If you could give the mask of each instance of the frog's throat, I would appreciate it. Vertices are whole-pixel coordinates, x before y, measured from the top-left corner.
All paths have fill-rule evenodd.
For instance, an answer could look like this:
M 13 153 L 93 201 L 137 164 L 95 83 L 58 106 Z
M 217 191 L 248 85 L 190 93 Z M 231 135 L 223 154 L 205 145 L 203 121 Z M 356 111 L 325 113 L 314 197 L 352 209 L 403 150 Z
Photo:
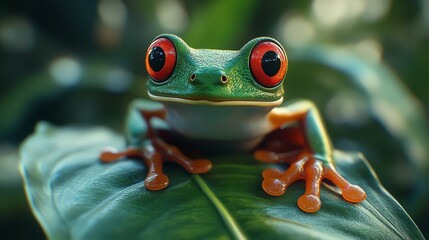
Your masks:
M 272 106 L 274 107 L 280 105 L 283 101 L 283 97 L 277 100 L 273 101 L 266 102 L 262 101 L 254 101 L 248 100 L 250 101 L 242 100 L 236 100 L 218 101 L 214 101 L 202 99 L 194 100 L 196 99 L 187 99 L 174 97 L 170 97 L 160 96 L 154 95 L 148 92 L 149 97 L 153 100 L 161 102 L 173 102 L 189 104 L 198 105 L 204 105 L 227 106 Z

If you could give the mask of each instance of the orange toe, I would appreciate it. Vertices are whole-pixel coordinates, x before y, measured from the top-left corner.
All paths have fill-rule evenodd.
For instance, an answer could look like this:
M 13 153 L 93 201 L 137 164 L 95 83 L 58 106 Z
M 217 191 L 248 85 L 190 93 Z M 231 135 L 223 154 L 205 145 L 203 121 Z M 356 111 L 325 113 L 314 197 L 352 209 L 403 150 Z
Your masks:
M 164 174 L 155 174 L 145 179 L 145 187 L 150 190 L 161 190 L 168 186 L 169 182 L 169 181 L 168 177 Z
M 191 161 L 191 167 L 187 170 L 191 173 L 197 174 L 209 172 L 212 168 L 212 162 L 206 159 L 198 159 L 196 160 Z
M 302 195 L 298 200 L 298 205 L 302 211 L 309 212 L 309 213 L 316 212 L 321 208 L 321 202 L 319 198 L 317 196 L 313 195 Z
M 282 172 L 280 170 L 273 168 L 268 168 L 270 169 L 265 169 L 262 173 L 263 178 L 266 179 L 273 178 L 277 179 L 281 177 L 282 176 Z
M 280 196 L 284 194 L 286 190 L 286 185 L 282 180 L 275 178 L 269 178 L 263 180 L 262 185 L 263 190 L 268 194 L 274 196 Z
M 118 159 L 118 154 L 116 152 L 109 150 L 104 150 L 100 153 L 99 158 L 100 160 L 104 162 L 111 162 L 117 159 Z
M 363 192 L 363 189 L 356 185 L 351 185 L 344 189 L 342 189 L 342 195 L 344 199 L 350 202 L 357 203 L 365 200 L 366 198 L 366 194 L 364 190 Z
M 264 150 L 258 150 L 254 152 L 254 156 L 257 160 L 268 163 L 272 163 L 277 161 L 278 159 L 277 155 L 273 152 Z

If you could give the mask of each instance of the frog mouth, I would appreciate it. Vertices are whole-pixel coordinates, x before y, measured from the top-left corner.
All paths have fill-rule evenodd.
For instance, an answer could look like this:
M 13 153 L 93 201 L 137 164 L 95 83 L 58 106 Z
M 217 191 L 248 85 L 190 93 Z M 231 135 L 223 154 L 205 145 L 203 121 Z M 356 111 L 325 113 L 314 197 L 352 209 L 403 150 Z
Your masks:
M 188 104 L 198 105 L 202 105 L 225 106 L 259 106 L 274 107 L 280 105 L 283 101 L 283 97 L 277 100 L 273 101 L 263 101 L 241 100 L 235 100 L 217 101 L 205 99 L 188 99 L 184 98 L 172 97 L 160 96 L 154 95 L 148 92 L 149 97 L 153 100 L 161 102 L 172 102 Z

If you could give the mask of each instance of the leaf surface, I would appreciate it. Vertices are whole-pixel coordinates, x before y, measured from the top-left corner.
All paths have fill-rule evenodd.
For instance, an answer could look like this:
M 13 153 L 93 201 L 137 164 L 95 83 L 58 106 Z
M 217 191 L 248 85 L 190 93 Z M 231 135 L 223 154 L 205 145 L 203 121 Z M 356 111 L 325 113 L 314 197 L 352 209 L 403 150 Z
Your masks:
M 214 167 L 211 172 L 203 175 L 191 175 L 175 164 L 165 163 L 165 173 L 170 177 L 170 186 L 164 191 L 148 191 L 142 184 L 147 171 L 145 165 L 139 161 L 127 159 L 108 164 L 101 163 L 97 157 L 101 149 L 106 146 L 112 146 L 120 149 L 124 148 L 122 137 L 104 128 L 57 128 L 45 123 L 41 123 L 34 134 L 26 140 L 21 149 L 21 170 L 24 177 L 25 187 L 32 209 L 50 239 L 199 239 L 203 238 L 218 239 L 276 239 L 280 238 L 331 239 L 359 238 L 364 239 L 423 239 L 421 233 L 400 205 L 384 190 L 371 169 L 361 155 L 339 152 L 335 155 L 337 170 L 351 182 L 360 185 L 368 194 L 367 200 L 359 204 L 352 204 L 344 201 L 335 189 L 326 184 L 321 193 L 322 207 L 319 212 L 312 214 L 302 212 L 296 205 L 297 198 L 304 192 L 304 182 L 298 182 L 289 187 L 287 193 L 280 197 L 272 197 L 264 193 L 260 185 L 262 180 L 261 173 L 268 166 L 257 162 L 249 153 L 221 155 L 211 157 Z

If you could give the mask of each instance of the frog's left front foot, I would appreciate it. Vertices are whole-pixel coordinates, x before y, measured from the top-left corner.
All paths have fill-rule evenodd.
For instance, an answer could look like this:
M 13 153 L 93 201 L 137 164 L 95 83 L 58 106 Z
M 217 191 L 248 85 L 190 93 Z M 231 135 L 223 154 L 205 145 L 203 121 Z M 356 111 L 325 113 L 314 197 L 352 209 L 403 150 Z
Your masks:
M 161 190 L 165 188 L 169 185 L 169 179 L 163 172 L 163 162 L 166 161 L 174 162 L 182 166 L 187 172 L 195 174 L 207 173 L 212 167 L 212 163 L 206 159 L 198 159 L 192 160 L 184 155 L 178 148 L 169 144 L 158 138 L 153 138 L 148 140 L 143 148 L 129 148 L 124 151 L 119 152 L 112 148 L 107 148 L 101 153 L 99 157 L 101 161 L 106 163 L 115 161 L 123 157 L 137 157 L 144 160 L 148 168 L 148 172 L 144 181 L 145 183 L 145 187 L 150 190 Z
M 282 172 L 276 169 L 268 169 L 263 172 L 263 179 L 262 187 L 265 192 L 273 196 L 280 196 L 284 194 L 288 186 L 294 182 L 301 179 L 305 180 L 306 188 L 305 192 L 298 200 L 298 205 L 304 212 L 316 212 L 321 208 L 320 193 L 320 187 L 322 179 L 328 179 L 337 186 L 341 190 L 343 198 L 350 202 L 356 203 L 365 200 L 366 194 L 359 186 L 351 184 L 335 171 L 334 167 L 317 159 L 310 153 L 304 152 L 298 156 L 297 160 L 292 162 L 290 167 L 284 172 Z M 271 163 L 276 162 L 284 162 L 286 157 L 284 155 L 262 150 L 259 151 L 255 152 L 255 156 L 258 160 Z

